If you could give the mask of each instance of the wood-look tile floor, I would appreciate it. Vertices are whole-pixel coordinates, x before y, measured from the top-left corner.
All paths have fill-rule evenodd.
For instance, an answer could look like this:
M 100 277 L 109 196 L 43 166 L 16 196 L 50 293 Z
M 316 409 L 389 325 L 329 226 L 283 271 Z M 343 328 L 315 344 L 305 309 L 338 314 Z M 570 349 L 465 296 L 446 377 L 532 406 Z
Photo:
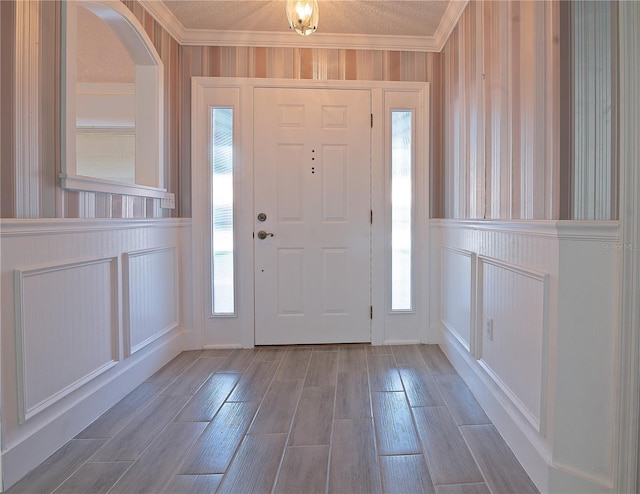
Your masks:
M 344 493 L 528 494 L 538 491 L 439 347 L 430 345 L 372 347 L 367 345 L 330 345 L 305 347 L 265 347 L 247 350 L 210 350 L 183 352 L 94 422 L 12 488 L 7 493 L 128 493 L 240 493 Z

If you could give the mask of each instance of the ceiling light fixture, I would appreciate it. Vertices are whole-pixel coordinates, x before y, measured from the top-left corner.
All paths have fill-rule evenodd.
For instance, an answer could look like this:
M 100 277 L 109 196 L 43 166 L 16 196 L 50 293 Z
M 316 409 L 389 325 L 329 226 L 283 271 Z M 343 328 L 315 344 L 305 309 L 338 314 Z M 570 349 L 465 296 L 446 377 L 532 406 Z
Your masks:
M 285 8 L 290 28 L 294 30 L 298 34 L 302 36 L 307 36 L 315 32 L 318 25 L 319 13 L 317 0 L 287 0 Z

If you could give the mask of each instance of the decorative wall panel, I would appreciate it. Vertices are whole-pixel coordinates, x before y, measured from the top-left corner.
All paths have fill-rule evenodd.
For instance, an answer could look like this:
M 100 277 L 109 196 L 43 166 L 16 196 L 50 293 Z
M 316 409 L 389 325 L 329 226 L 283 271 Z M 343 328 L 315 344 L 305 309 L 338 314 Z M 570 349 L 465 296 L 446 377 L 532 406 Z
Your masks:
M 126 325 L 125 331 L 128 338 L 127 352 L 131 355 L 173 329 L 178 326 L 178 281 L 176 251 L 175 247 L 165 248 L 125 253 L 124 258 L 124 270 L 125 298 L 124 309 Z
M 480 358 L 493 378 L 535 428 L 540 431 L 542 396 L 543 360 L 543 344 L 548 324 L 548 275 L 523 267 L 481 256 L 478 261 L 479 278 L 478 283 L 478 352 L 476 357 Z
M 179 316 L 179 297 L 189 295 L 178 290 L 178 283 L 188 286 L 190 263 L 184 254 L 189 251 L 191 229 L 190 220 L 93 220 L 71 219 L 17 220 L 2 220 L 0 227 L 0 294 L 2 310 L 0 314 L 1 364 L 2 475 L 5 489 L 12 485 L 182 350 L 181 327 L 192 327 Z M 128 356 L 126 329 L 130 329 L 136 346 L 155 337 L 142 351 Z M 167 327 L 176 328 L 161 336 Z
M 474 320 L 473 313 L 475 305 L 475 253 L 442 245 L 442 262 L 441 318 L 442 324 L 459 339 L 460 343 L 470 352 L 472 352 L 473 326 Z
M 15 270 L 15 277 L 17 301 L 16 338 L 18 361 L 19 400 L 21 422 L 35 415 L 115 364 L 118 359 L 117 257 Z M 72 307 L 65 303 L 63 299 L 73 300 Z

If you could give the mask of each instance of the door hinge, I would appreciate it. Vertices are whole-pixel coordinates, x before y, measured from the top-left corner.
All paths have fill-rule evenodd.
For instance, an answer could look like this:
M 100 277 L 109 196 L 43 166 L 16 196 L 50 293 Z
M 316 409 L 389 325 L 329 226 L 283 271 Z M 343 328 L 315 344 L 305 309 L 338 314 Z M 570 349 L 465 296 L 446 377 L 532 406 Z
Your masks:
M 371 128 L 373 128 L 373 115 L 371 112 L 370 119 Z
M 370 319 L 373 319 L 373 308 L 374 307 L 370 306 Z
M 373 220 L 373 212 L 374 211 L 370 210 L 370 224 L 372 224 Z

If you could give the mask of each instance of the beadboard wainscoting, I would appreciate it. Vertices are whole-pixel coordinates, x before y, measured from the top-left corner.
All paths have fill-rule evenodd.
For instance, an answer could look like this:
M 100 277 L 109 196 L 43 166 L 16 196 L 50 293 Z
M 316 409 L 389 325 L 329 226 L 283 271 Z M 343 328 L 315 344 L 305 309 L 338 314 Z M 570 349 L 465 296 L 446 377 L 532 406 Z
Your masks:
M 52 220 L 3 220 L 0 224 L 2 323 L 2 461 L 4 488 L 12 485 L 182 350 L 181 332 L 190 316 L 182 317 L 181 286 L 190 274 L 190 252 L 191 220 Z
M 440 252 L 440 263 L 431 265 L 431 293 L 440 293 L 431 302 L 431 333 L 440 332 L 441 346 L 525 468 L 541 492 L 614 492 L 617 459 L 619 394 L 619 369 L 618 364 L 620 333 L 618 318 L 619 295 L 618 286 L 621 252 L 618 222 L 551 221 L 431 220 L 431 251 Z

